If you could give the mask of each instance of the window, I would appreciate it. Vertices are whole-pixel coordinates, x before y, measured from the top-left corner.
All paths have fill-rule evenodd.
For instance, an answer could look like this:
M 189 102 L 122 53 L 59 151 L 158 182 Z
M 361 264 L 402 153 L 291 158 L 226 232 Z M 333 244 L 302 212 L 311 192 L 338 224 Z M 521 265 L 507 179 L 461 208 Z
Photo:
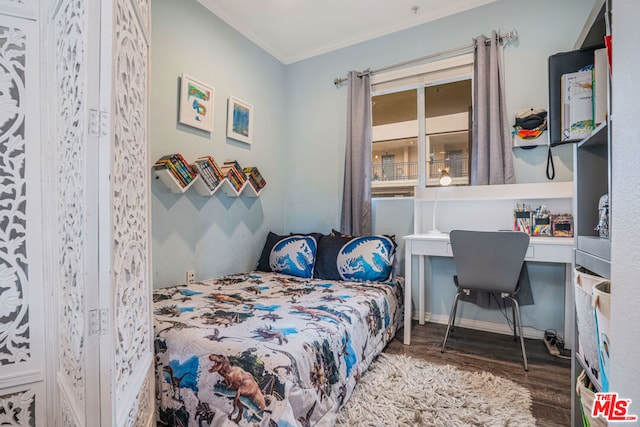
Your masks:
M 418 134 L 417 123 L 417 91 L 413 89 L 372 97 L 372 104 L 373 144 L 372 149 L 372 196 L 386 196 L 407 195 L 417 183 L 418 173 L 417 139 Z
M 447 170 L 453 178 L 454 185 L 469 185 L 471 106 L 471 75 L 470 54 L 461 58 L 453 58 L 422 66 L 415 70 L 403 70 L 404 76 L 394 75 L 379 77 L 373 82 L 372 111 L 373 138 L 372 153 L 372 197 L 412 196 L 416 185 L 436 185 L 443 169 Z M 424 134 L 420 135 L 420 120 L 424 125 Z

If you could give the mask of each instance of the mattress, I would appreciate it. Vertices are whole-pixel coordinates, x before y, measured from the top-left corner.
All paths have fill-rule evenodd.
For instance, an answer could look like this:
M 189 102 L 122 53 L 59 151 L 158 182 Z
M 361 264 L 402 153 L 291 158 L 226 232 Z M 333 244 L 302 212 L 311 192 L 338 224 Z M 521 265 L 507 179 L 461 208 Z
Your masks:
M 401 280 L 390 282 L 353 282 L 306 279 L 276 273 L 252 272 L 203 281 L 188 285 L 165 288 L 154 291 L 157 425 L 274 426 L 333 426 L 339 409 L 346 403 L 363 372 L 394 336 L 402 317 L 403 285 Z

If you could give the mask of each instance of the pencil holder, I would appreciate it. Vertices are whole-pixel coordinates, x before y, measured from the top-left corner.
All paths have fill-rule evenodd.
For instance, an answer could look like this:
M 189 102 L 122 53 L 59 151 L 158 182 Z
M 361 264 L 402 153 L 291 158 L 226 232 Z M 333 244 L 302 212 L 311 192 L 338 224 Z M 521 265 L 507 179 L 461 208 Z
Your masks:
M 552 217 L 548 215 L 542 216 L 535 216 L 534 214 L 533 219 L 532 236 L 552 236 Z
M 562 214 L 553 216 L 552 221 L 552 232 L 554 237 L 573 237 L 573 218 L 571 214 Z
M 531 236 L 532 222 L 531 211 L 514 211 L 514 231 L 518 231 L 526 233 Z

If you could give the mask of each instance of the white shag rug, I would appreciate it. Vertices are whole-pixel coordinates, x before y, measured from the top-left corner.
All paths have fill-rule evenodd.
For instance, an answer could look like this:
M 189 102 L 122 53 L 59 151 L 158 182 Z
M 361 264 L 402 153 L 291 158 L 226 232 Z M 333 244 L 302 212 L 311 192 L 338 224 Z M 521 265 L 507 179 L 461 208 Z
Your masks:
M 535 426 L 535 419 L 530 412 L 531 396 L 527 389 L 509 380 L 484 372 L 467 372 L 448 365 L 437 365 L 403 355 L 381 354 L 362 377 L 351 398 L 338 414 L 337 426 L 346 427 L 435 426 L 439 427 L 472 426 L 485 426 L 518 427 Z

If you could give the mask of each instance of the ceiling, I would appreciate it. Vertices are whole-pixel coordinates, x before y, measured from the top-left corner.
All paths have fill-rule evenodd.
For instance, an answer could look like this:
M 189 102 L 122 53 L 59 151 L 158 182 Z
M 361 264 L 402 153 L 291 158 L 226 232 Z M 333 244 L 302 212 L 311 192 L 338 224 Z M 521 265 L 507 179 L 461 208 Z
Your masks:
M 285 64 L 291 63 L 397 31 L 477 7 L 498 0 L 237 0 L 196 0 L 201 4 L 266 51 Z

